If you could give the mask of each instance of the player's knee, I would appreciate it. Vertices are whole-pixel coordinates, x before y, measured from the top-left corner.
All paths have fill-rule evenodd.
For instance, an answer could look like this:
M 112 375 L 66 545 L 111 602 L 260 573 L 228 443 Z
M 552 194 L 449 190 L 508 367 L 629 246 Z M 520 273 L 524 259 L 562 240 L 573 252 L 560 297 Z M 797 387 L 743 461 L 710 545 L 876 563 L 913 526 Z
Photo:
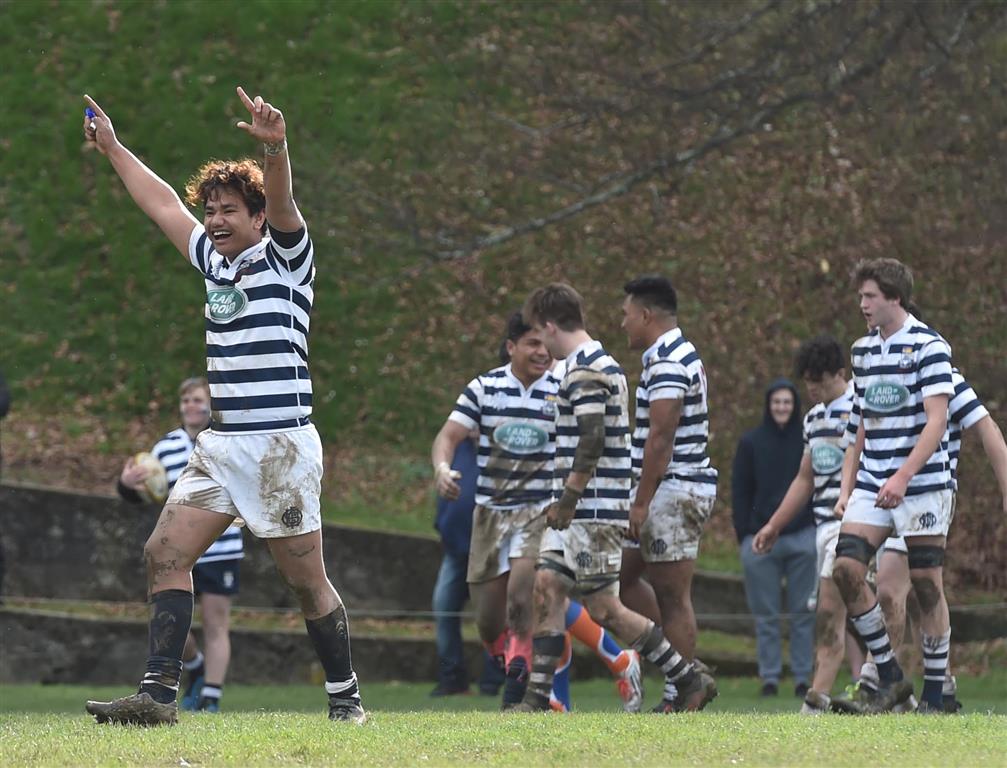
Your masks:
M 917 572 L 911 571 L 911 580 L 919 603 L 921 614 L 930 614 L 938 607 L 942 597 L 942 587 L 933 573 Z
M 837 560 L 833 572 L 833 580 L 845 603 L 849 603 L 857 599 L 864 582 L 865 568 L 855 561 L 845 559 Z

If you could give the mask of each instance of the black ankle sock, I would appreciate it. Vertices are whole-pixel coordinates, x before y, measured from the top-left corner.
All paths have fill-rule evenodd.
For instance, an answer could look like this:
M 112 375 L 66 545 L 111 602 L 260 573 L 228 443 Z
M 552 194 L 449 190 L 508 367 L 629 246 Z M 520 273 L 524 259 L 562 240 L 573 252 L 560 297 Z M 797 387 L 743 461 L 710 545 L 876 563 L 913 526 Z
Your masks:
M 318 619 L 305 619 L 306 628 L 326 675 L 326 689 L 330 696 L 341 698 L 357 698 L 359 694 L 356 678 L 352 666 L 347 615 L 344 606 L 342 604 L 331 613 Z
M 164 590 L 151 595 L 151 616 L 149 624 L 149 655 L 145 674 L 139 691 L 149 693 L 157 702 L 166 703 L 174 700 L 177 694 L 182 668 L 182 655 L 192 619 L 193 607 L 193 593 L 183 590 Z
M 502 702 L 504 706 L 519 704 L 524 698 L 528 683 L 529 673 L 527 662 L 522 655 L 512 659 L 506 673 Z

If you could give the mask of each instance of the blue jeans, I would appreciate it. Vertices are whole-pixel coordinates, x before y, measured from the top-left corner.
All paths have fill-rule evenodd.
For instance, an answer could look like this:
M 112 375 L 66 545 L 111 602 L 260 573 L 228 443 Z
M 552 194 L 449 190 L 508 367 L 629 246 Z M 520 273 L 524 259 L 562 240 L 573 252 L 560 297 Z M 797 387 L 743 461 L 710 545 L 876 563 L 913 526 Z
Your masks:
M 440 684 L 451 689 L 464 688 L 468 687 L 468 681 L 461 630 L 461 617 L 456 616 L 437 616 L 436 621 L 436 643 L 439 662 L 438 671 Z M 451 554 L 445 550 L 433 593 L 433 609 L 435 613 L 449 613 L 456 614 L 461 612 L 468 597 L 468 589 L 466 578 L 468 555 Z
M 795 681 L 809 684 L 812 678 L 814 646 L 814 613 L 808 610 L 808 599 L 817 586 L 817 557 L 814 525 L 809 525 L 793 533 L 781 535 L 768 554 L 757 555 L 751 551 L 752 535 L 746 536 L 741 544 L 741 558 L 744 570 L 746 596 L 750 611 L 755 617 L 759 677 L 765 682 L 778 684 L 782 673 L 782 656 L 780 626 L 781 596 L 784 579 L 786 583 L 786 613 L 790 614 L 790 666 Z

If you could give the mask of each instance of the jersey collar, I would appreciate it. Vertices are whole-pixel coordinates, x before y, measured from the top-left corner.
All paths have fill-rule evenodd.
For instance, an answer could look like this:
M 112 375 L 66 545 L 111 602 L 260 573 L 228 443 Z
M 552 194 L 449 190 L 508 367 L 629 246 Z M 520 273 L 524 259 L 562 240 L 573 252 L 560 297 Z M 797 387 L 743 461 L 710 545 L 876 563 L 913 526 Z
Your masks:
M 669 345 L 682 336 L 682 332 L 680 327 L 676 326 L 659 337 L 642 355 L 642 361 L 645 366 L 648 361 L 657 351 L 662 346 Z
M 240 253 L 232 262 L 228 263 L 224 256 L 215 251 L 211 256 L 211 271 L 214 277 L 218 279 L 233 281 L 240 270 L 264 251 L 269 241 L 269 237 L 265 237 L 259 242 Z

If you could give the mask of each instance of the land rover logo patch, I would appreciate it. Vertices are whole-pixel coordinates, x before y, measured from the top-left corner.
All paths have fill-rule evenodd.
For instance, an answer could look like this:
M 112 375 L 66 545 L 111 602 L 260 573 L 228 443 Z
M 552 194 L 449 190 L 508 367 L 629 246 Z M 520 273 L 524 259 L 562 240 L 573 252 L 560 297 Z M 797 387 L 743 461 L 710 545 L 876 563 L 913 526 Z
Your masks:
M 868 410 L 880 413 L 890 413 L 898 410 L 908 402 L 910 396 L 907 388 L 902 383 L 881 381 L 867 386 L 865 393 L 865 401 Z
M 815 473 L 819 475 L 830 475 L 837 471 L 842 467 L 844 458 L 844 452 L 836 446 L 831 444 L 817 445 L 812 449 L 811 454 L 812 465 Z
M 498 426 L 493 433 L 493 440 L 508 452 L 519 455 L 535 454 L 543 450 L 548 443 L 549 437 L 545 429 L 532 423 L 524 422 L 511 422 Z
M 247 297 L 243 290 L 235 286 L 223 286 L 207 290 L 207 304 L 210 316 L 214 321 L 228 322 L 242 312 L 247 305 L 248 301 Z

